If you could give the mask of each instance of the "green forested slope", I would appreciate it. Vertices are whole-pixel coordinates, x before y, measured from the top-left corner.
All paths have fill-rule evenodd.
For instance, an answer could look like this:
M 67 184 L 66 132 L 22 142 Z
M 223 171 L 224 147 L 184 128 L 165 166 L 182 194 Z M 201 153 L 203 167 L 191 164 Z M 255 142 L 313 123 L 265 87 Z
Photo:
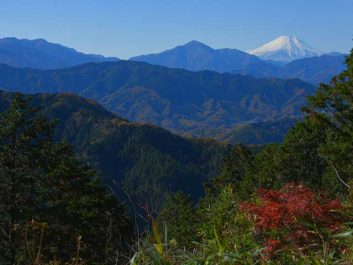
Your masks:
M 195 198 L 202 195 L 202 184 L 208 178 L 216 175 L 222 159 L 228 148 L 227 146 L 210 140 L 193 140 L 180 137 L 158 127 L 129 122 L 112 114 L 96 103 L 71 94 L 35 94 L 32 99 L 32 104 L 43 107 L 42 112 L 50 119 L 59 119 L 56 134 L 57 140 L 64 140 L 74 145 L 78 155 L 101 172 L 103 179 L 113 187 L 116 192 L 121 192 L 120 185 L 137 202 L 148 204 L 153 209 L 157 209 L 164 199 L 165 195 L 172 191 L 180 190 L 190 194 Z M 0 105 L 1 111 L 5 109 L 11 97 L 11 93 L 1 92 L 0 97 Z
M 306 101 L 306 96 L 314 93 L 314 87 L 297 79 L 282 80 L 278 79 L 258 79 L 248 76 L 225 74 L 207 71 L 193 72 L 150 65 L 145 63 L 121 61 L 115 63 L 87 64 L 71 68 L 45 71 L 28 69 L 18 69 L 4 65 L 0 65 L 0 87 L 10 91 L 19 91 L 24 93 L 53 92 L 72 92 L 87 98 L 95 99 L 109 110 L 132 121 L 146 122 L 160 126 L 179 133 L 190 133 L 198 136 L 197 131 L 206 132 L 215 128 L 228 127 L 250 122 L 272 121 L 284 118 L 301 116 L 300 108 Z

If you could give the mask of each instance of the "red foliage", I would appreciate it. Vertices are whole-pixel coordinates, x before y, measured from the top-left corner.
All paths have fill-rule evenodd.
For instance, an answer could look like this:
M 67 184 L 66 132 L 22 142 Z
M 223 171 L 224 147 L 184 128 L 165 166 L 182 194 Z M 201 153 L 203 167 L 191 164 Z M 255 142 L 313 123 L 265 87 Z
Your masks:
M 313 227 L 319 228 L 322 231 L 334 231 L 339 229 L 342 221 L 337 213 L 337 211 L 342 209 L 342 205 L 339 200 L 328 200 L 325 196 L 315 195 L 312 190 L 302 185 L 296 185 L 291 183 L 286 185 L 278 191 L 261 189 L 258 191 L 260 202 L 257 204 L 247 202 L 241 203 L 241 209 L 249 213 L 253 218 L 257 231 L 264 234 L 271 232 L 276 234 L 279 239 L 267 239 L 264 244 L 266 252 L 271 252 L 278 248 L 281 242 L 282 246 L 290 244 L 294 246 L 301 247 L 313 243 L 313 241 L 319 240 L 319 236 Z
M 279 240 L 271 239 L 267 239 L 267 241 L 266 239 L 264 243 L 265 249 L 265 253 L 269 254 L 278 249 L 281 247 L 281 242 Z

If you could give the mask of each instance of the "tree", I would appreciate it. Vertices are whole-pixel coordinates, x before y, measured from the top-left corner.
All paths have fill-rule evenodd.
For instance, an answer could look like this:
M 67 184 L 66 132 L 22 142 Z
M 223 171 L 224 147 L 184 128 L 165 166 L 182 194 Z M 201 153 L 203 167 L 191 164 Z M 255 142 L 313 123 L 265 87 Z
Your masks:
M 303 109 L 307 114 L 307 117 L 316 123 L 318 127 L 326 128 L 326 138 L 319 150 L 329 165 L 326 175 L 337 178 L 341 185 L 346 186 L 346 181 L 352 177 L 353 165 L 351 162 L 353 158 L 353 70 L 353 49 L 350 54 L 346 59 L 347 69 L 337 76 L 333 78 L 330 84 L 321 84 L 315 95 L 309 98 L 309 105 Z
M 209 181 L 205 184 L 206 197 L 215 197 L 221 192 L 223 188 L 227 186 L 231 186 L 235 191 L 238 191 L 241 183 L 243 180 L 251 164 L 252 159 L 252 155 L 250 150 L 241 144 L 236 144 L 232 149 L 229 154 L 224 159 L 220 175 Z
M 0 201 L 2 236 L 1 240 L 2 258 L 2 263 L 7 264 L 16 264 L 19 253 L 23 252 L 19 246 L 23 247 L 20 241 L 25 224 L 33 218 L 38 217 L 33 213 L 37 212 L 39 203 L 38 185 L 42 180 L 42 169 L 45 165 L 44 155 L 48 152 L 48 145 L 53 128 L 53 124 L 45 122 L 43 118 L 35 115 L 37 109 L 29 109 L 27 102 L 16 94 L 11 105 L 5 113 L 1 116 L 0 126 Z
M 168 233 L 168 237 L 171 239 L 175 239 L 179 247 L 190 247 L 193 240 L 195 240 L 196 227 L 197 221 L 196 217 L 195 210 L 192 203 L 191 197 L 181 192 L 177 192 L 177 193 L 170 195 L 163 207 L 158 217 L 157 222 L 161 227 L 166 226 Z
M 95 172 L 77 160 L 70 146 L 62 143 L 54 143 L 52 139 L 55 124 L 46 120 L 40 113 L 40 109 L 31 107 L 28 99 L 16 94 L 7 110 L 0 117 L 0 221 L 1 229 L 0 242 L 0 264 L 22 264 L 28 262 L 32 254 L 27 247 L 33 243 L 27 236 L 28 231 L 35 224 L 41 224 L 45 230 L 41 252 L 41 259 L 48 260 L 52 259 L 69 260 L 76 252 L 76 239 L 81 236 L 80 255 L 92 265 L 103 261 L 108 265 L 112 256 L 116 257 L 117 251 L 123 252 L 122 244 L 128 244 L 132 234 L 130 222 L 125 213 L 124 208 L 100 181 Z
M 332 195 L 346 192 L 347 188 L 346 183 L 352 176 L 353 166 L 351 162 L 353 158 L 353 90 L 352 79 L 353 57 L 352 53 L 346 60 L 347 70 L 332 79 L 331 84 L 321 84 L 315 95 L 309 98 L 308 106 L 302 109 L 306 114 L 304 120 L 296 124 L 288 133 L 282 145 L 270 145 L 264 148 L 260 153 L 255 156 L 253 163 L 241 186 L 250 187 L 279 187 L 287 182 L 304 183 L 314 189 L 324 189 Z
M 288 182 L 304 183 L 310 187 L 323 188 L 323 176 L 326 169 L 326 163 L 325 159 L 319 151 L 322 144 L 326 138 L 326 127 L 319 126 L 310 119 L 307 119 L 302 122 L 298 123 L 295 127 L 290 130 L 282 146 L 282 155 L 281 159 L 282 171 L 282 184 Z

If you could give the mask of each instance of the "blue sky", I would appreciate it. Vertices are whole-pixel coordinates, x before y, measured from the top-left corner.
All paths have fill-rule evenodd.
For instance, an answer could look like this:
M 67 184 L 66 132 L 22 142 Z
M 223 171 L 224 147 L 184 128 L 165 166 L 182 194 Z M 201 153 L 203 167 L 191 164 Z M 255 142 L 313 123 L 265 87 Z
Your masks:
M 123 58 L 148 53 L 158 52 L 195 39 L 203 42 L 215 48 L 236 48 L 242 50 L 255 48 L 281 35 L 295 35 L 314 47 L 325 52 L 330 51 L 348 52 L 353 46 L 353 0 L 94 0 L 0 0 L 0 37 L 14 36 L 20 38 L 44 38 L 50 41 L 63 44 L 84 52 L 96 53 Z

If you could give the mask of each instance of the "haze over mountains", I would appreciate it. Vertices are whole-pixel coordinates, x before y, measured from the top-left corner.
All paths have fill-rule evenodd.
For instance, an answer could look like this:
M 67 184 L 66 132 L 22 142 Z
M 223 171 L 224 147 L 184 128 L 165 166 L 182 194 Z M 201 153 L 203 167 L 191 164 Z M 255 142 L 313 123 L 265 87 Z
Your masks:
M 232 73 L 238 74 L 249 75 L 260 78 L 267 78 L 272 77 L 285 79 L 288 78 L 298 78 L 317 86 L 320 83 L 326 83 L 330 81 L 332 77 L 344 70 L 346 67 L 344 63 L 345 59 L 345 55 L 341 54 L 326 54 L 319 56 L 306 58 L 295 60 L 283 66 L 275 65 L 271 63 L 256 63 L 248 66 L 243 69 L 232 71 Z
M 336 74 L 344 69 L 344 54 L 336 53 L 323 54 L 312 48 L 294 36 L 281 36 L 275 40 L 257 49 L 250 51 L 254 55 L 235 49 L 214 49 L 198 41 L 194 41 L 157 54 L 145 55 L 133 57 L 129 60 L 146 62 L 151 64 L 165 66 L 171 68 L 179 68 L 194 71 L 210 70 L 222 73 L 236 73 L 258 77 L 293 78 L 298 78 L 315 85 L 321 82 L 328 82 Z M 22 40 L 13 38 L 0 39 L 0 63 L 6 64 L 17 67 L 26 67 L 38 69 L 53 69 L 64 68 L 90 62 L 118 61 L 118 58 L 106 57 L 99 55 L 85 54 L 61 45 L 50 43 L 42 39 L 32 40 Z
M 235 49 L 214 49 L 198 41 L 193 41 L 163 52 L 156 54 L 145 55 L 133 57 L 129 60 L 147 62 L 151 64 L 160 65 L 172 68 L 180 68 L 192 71 L 211 70 L 219 72 L 230 72 L 234 70 L 241 69 L 254 63 L 259 63 L 262 61 L 255 56 L 249 54 Z
M 41 39 L 29 41 L 12 38 L 0 39 L 0 63 L 4 63 L 0 68 L 0 88 L 12 91 L 18 91 L 26 93 L 51 92 L 73 92 L 88 98 L 96 100 L 115 113 L 130 120 L 155 124 L 180 134 L 202 137 L 212 137 L 220 140 L 241 141 L 248 143 L 265 143 L 269 141 L 279 141 L 294 121 L 301 117 L 300 108 L 305 103 L 306 97 L 314 92 L 315 87 L 301 81 L 287 78 L 298 78 L 315 85 L 321 82 L 327 82 L 336 74 L 344 69 L 344 55 L 336 53 L 299 59 L 286 63 L 265 59 L 234 49 L 214 49 L 198 41 L 193 41 L 158 54 L 134 57 L 129 61 L 121 61 L 113 63 L 103 63 L 107 61 L 118 61 L 118 58 L 108 58 L 98 55 L 85 54 L 58 44 L 53 44 Z M 291 59 L 319 54 L 295 37 L 282 37 L 255 52 L 267 50 L 277 54 L 287 54 Z M 18 69 L 18 67 L 38 68 L 42 70 Z M 96 64 L 82 64 L 87 62 L 95 62 Z M 277 135 L 271 135 L 271 130 Z
M 22 39 L 12 38 L 6 38 L 0 39 L 0 63 L 2 63 L 17 67 L 28 67 L 38 69 L 52 69 L 63 68 L 90 62 L 118 61 L 118 58 L 108 58 L 101 55 L 89 54 L 85 54 L 74 49 L 63 46 L 63 45 L 51 43 L 43 39 L 30 40 Z
M 251 122 L 271 121 L 291 117 L 297 118 L 301 116 L 300 109 L 306 101 L 306 96 L 312 94 L 316 88 L 298 79 L 281 80 L 277 79 L 257 79 L 253 77 L 220 73 L 209 71 L 195 72 L 150 65 L 145 63 L 128 61 L 118 61 L 120 62 L 93 63 L 57 70 L 39 70 L 14 68 L 6 65 L 0 65 L 0 88 L 10 91 L 19 91 L 25 93 L 31 93 L 48 92 L 52 93 L 65 92 L 71 92 L 98 101 L 111 111 L 132 121 L 140 121 L 158 125 L 178 133 L 189 133 L 197 136 L 199 131 L 203 132 L 203 136 L 213 129 L 238 125 Z
M 275 40 L 247 53 L 232 49 L 214 49 L 200 42 L 194 41 L 160 53 L 133 57 L 130 60 L 147 62 L 151 64 L 160 65 L 173 68 L 180 68 L 193 71 L 208 70 L 222 72 L 239 73 L 245 75 L 252 75 L 256 77 L 298 78 L 316 85 L 321 82 L 327 82 L 336 74 L 340 72 L 344 69 L 344 54 L 334 53 L 324 54 L 306 44 L 294 36 L 281 36 Z

